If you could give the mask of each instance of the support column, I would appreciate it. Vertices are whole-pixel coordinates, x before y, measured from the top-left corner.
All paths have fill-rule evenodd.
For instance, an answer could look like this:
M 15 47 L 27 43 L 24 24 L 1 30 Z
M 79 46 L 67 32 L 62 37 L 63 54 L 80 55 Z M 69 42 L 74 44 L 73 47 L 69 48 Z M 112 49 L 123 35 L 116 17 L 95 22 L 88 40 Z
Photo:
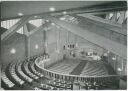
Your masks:
M 57 31 L 57 50 L 60 50 L 60 31 L 61 30 Z
M 69 46 L 69 31 L 65 31 L 67 32 L 66 39 L 66 48 L 69 48 L 68 44 Z M 66 57 L 69 57 L 69 50 L 66 50 Z
M 60 56 L 63 55 L 59 53 L 61 53 L 60 42 L 60 29 L 58 32 L 58 39 L 57 43 L 58 41 L 57 46 L 58 58 L 59 61 L 61 58 Z
M 69 31 L 67 31 L 67 41 L 66 42 L 68 46 L 69 43 Z
M 114 69 L 116 72 L 117 67 L 118 57 L 119 56 L 115 55 L 116 59 L 114 65 Z
M 26 35 L 25 38 L 25 55 L 28 59 L 30 56 L 30 40 L 29 36 Z M 23 34 L 26 34 L 28 31 L 26 24 L 23 26 Z
M 108 55 L 108 63 L 112 62 L 111 61 L 110 58 L 110 53 L 108 52 L 107 51 Z
M 75 49 L 78 45 L 77 40 L 77 35 L 75 35 Z
M 44 53 L 47 53 L 47 43 L 46 39 L 47 41 L 46 33 L 47 29 L 45 30 L 43 30 L 43 41 L 44 47 L 43 45 L 44 51 Z

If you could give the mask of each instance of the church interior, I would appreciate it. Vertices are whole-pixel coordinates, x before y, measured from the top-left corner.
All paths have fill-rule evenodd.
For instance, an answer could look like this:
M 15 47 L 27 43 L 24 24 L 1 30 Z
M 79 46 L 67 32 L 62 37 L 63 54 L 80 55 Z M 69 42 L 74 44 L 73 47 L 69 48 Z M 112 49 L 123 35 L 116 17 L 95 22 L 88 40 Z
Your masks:
M 126 90 L 127 88 L 127 1 L 10 1 L 1 1 L 1 24 L 0 28 L 1 40 L 1 59 L 0 63 L 1 69 L 1 90 Z

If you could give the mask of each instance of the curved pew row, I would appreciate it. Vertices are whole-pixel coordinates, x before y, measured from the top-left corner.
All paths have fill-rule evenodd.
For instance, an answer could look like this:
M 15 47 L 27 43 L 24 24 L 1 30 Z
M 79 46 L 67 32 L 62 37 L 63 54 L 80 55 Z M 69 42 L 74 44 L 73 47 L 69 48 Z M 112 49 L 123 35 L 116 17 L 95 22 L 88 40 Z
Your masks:
M 40 77 L 41 77 L 45 76 L 41 73 L 40 73 L 37 71 L 36 70 L 34 66 L 34 62 L 29 62 L 28 67 L 29 65 L 30 70 L 36 75 Z
M 74 89 L 70 87 L 72 87 L 71 84 L 73 85 L 73 83 L 72 82 L 66 81 L 61 79 L 61 78 L 57 78 L 57 79 L 53 78 L 51 76 L 48 77 L 48 76 L 46 76 L 44 75 L 45 77 L 48 78 L 48 82 L 46 84 L 43 84 L 43 88 L 46 88 L 48 84 L 48 87 L 51 86 L 49 89 L 52 89 L 52 90 L 66 90 L 66 89 Z M 32 65 L 31 66 L 36 70 L 36 72 L 40 72 L 35 69 L 35 63 L 31 63 Z M 53 83 L 55 83 L 54 85 Z M 50 77 L 50 78 L 49 77 Z
M 5 89 L 13 89 L 15 86 L 15 84 L 11 81 L 9 79 L 6 75 L 5 72 L 1 72 L 1 83 L 2 81 L 1 86 Z
M 9 72 L 11 76 L 11 77 L 18 85 L 22 86 L 25 82 L 24 80 L 20 79 L 18 75 L 16 74 L 15 67 L 16 64 L 15 63 L 11 63 L 9 66 Z
M 28 61 L 24 61 L 22 65 L 22 67 L 25 74 L 26 72 L 26 76 L 27 75 L 31 78 L 35 80 L 39 79 L 37 78 L 40 78 L 31 72 L 30 71 L 28 67 Z
M 41 82 L 41 84 L 35 87 L 34 89 L 38 90 L 36 89 L 41 90 L 39 89 L 46 90 L 62 90 L 61 86 L 60 88 L 58 88 L 54 87 L 46 83 L 47 84 L 42 84 Z M 44 75 L 36 71 L 34 66 L 34 62 L 30 61 L 29 62 L 25 62 L 21 65 L 25 66 L 23 65 L 29 66 L 28 67 L 28 71 L 30 67 L 31 70 L 32 69 L 36 76 L 37 74 L 39 77 L 43 77 Z M 28 65 L 26 65 L 26 64 L 27 64 Z M 31 67 L 32 67 L 33 68 L 31 68 Z
M 27 75 L 26 74 L 23 70 L 22 65 L 24 64 L 20 62 L 21 63 L 17 63 L 16 69 L 17 67 L 17 73 L 19 70 L 19 73 L 18 73 L 22 79 L 23 78 L 27 83 L 31 83 L 26 85 L 29 85 L 24 87 L 26 88 L 27 86 L 28 90 L 33 90 L 35 90 L 33 89 L 37 87 L 38 88 L 41 86 L 39 84 L 41 83 L 38 83 L 33 79 Z M 40 89 L 45 90 L 43 88 Z M 37 77 L 39 78 L 38 75 Z M 28 66 L 28 65 L 27 64 L 27 66 Z M 25 90 L 26 90 L 26 89 L 25 88 Z
M 37 77 L 39 77 L 39 78 L 45 76 L 44 72 L 41 71 L 42 73 L 40 73 L 40 71 L 38 69 L 36 69 L 36 65 L 35 62 L 32 61 L 30 61 L 26 63 L 26 61 L 25 62 L 18 62 L 16 65 L 14 64 L 9 66 L 11 68 L 9 70 L 10 70 L 10 73 L 13 73 L 14 74 L 13 71 L 15 72 L 16 70 L 17 76 L 19 76 L 19 78 L 24 79 L 25 82 L 27 82 L 27 83 L 32 83 L 32 84 L 30 85 L 31 86 L 34 84 L 32 82 L 34 82 L 34 80 L 32 79 L 32 77 L 29 76 L 29 75 L 27 75 L 29 72 L 27 74 L 24 72 L 25 71 L 25 67 L 26 67 L 26 69 L 28 69 L 26 70 L 27 71 L 27 70 L 34 74 L 34 75 L 36 75 Z M 68 89 L 69 88 L 70 89 L 70 86 L 69 85 L 67 85 L 67 83 L 65 84 L 65 82 L 62 81 L 55 81 L 55 84 L 53 84 L 54 83 L 54 79 L 51 79 L 51 82 L 45 84 L 43 84 L 42 85 L 41 84 L 37 86 L 36 85 L 32 89 L 34 89 L 35 88 L 36 89 L 36 86 L 37 88 L 45 90 L 46 89 L 46 90 L 64 90 L 64 89 Z M 111 82 L 110 81 L 113 81 L 109 79 L 110 81 L 108 81 L 106 82 L 106 80 L 104 81 L 104 78 L 102 82 L 101 81 L 100 82 L 97 81 L 96 82 L 95 84 L 92 84 L 93 83 L 94 79 L 92 79 L 90 78 L 90 80 L 89 79 L 86 79 L 89 80 L 89 81 L 85 82 L 85 86 L 87 87 L 87 89 L 92 89 L 94 87 L 93 85 L 96 85 L 101 87 L 100 85 L 102 85 L 102 88 L 103 86 L 107 86 L 109 84 L 111 85 Z M 54 78 L 54 77 L 57 78 L 58 80 L 61 79 L 61 77 L 57 77 L 61 75 L 58 75 L 57 76 L 55 74 L 51 76 L 51 74 L 48 73 L 48 72 L 45 72 L 45 73 L 48 73 L 50 75 L 50 77 L 53 77 Z M 66 81 L 67 79 L 65 79 L 66 77 L 62 77 L 63 80 Z M 91 85 L 87 83 L 91 80 L 93 80 L 93 81 L 91 81 Z M 29 80 L 32 79 L 32 81 Z M 85 79 L 82 80 L 85 81 Z M 13 69 L 15 69 L 15 71 Z M 15 79 L 16 80 L 17 78 Z M 31 78 L 29 79 L 29 78 Z M 43 74 L 42 73 L 43 73 Z M 22 75 L 21 75 L 22 74 Z M 44 75 L 43 74 L 44 74 Z M 47 75 L 46 76 L 47 76 Z M 15 77 L 15 76 L 14 76 Z M 16 84 L 16 83 L 15 83 Z M 101 83 L 101 84 L 100 84 Z M 98 89 L 99 89 L 99 88 Z
M 34 62 L 38 56 L 32 56 L 34 57 L 30 57 L 30 61 L 33 61 Z
M 26 81 L 26 82 L 30 83 L 34 80 L 28 76 L 23 72 L 21 67 L 22 63 L 20 62 L 21 63 L 17 63 L 16 68 L 17 70 L 15 71 L 19 74 L 17 75 Z

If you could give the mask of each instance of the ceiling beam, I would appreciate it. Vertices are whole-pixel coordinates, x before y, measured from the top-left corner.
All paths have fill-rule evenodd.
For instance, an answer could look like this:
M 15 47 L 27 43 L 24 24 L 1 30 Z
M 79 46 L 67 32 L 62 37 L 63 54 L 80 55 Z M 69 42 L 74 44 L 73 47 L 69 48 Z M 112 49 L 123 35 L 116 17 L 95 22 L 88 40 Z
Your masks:
M 106 38 L 97 34 L 93 33 L 88 30 L 84 28 L 84 29 L 78 26 L 74 25 L 70 23 L 65 22 L 55 18 L 51 17 L 47 17 L 49 16 L 45 17 L 58 25 L 63 28 L 77 35 L 82 37 L 87 40 L 97 45 L 98 45 L 103 48 L 110 51 L 119 56 L 125 58 L 123 59 L 127 59 L 127 46 L 121 44 Z
M 30 23 L 27 23 L 23 26 L 24 30 L 24 34 L 28 37 L 33 34 L 41 28 L 41 26 L 37 27 L 34 25 Z
M 84 9 L 79 8 L 75 10 L 76 9 L 70 10 L 65 10 L 66 11 L 68 15 L 75 14 L 89 13 L 104 13 L 102 12 L 107 13 L 105 12 L 119 11 L 124 10 L 125 7 L 117 7 L 103 8 L 96 8 L 94 7 L 92 8 L 87 9 L 85 8 L 86 9 L 82 8 Z M 53 16 L 64 15 L 62 13 L 64 10 L 63 11 L 59 11 L 51 14 Z
M 29 32 L 29 31 L 26 24 L 24 24 L 23 27 L 23 35 L 24 33 L 27 37 L 27 35 Z
M 36 31 L 43 29 L 42 25 L 32 30 L 30 31 L 32 32 L 29 32 L 25 35 L 29 36 L 33 35 Z
M 33 17 L 27 16 L 22 18 L 14 25 L 1 35 L 1 40 L 6 40 L 7 39 L 12 35 L 25 24 Z
M 104 19 L 90 14 L 77 14 L 77 16 L 82 16 L 82 17 L 90 19 L 96 21 L 101 23 L 99 24 L 103 24 L 101 25 L 106 24 L 110 25 L 121 28 L 121 24 L 117 24 L 109 20 Z
M 26 23 L 27 29 L 28 27 L 28 32 L 29 32 L 34 29 L 38 27 L 36 26 L 35 25 L 30 23 Z
M 47 14 L 54 16 L 63 15 L 63 13 L 61 12 L 66 11 L 68 15 L 69 14 L 77 14 L 86 13 L 90 13 L 105 12 L 118 11 L 127 10 L 127 3 L 125 1 L 119 2 L 121 1 L 117 2 L 118 1 L 114 2 L 113 0 L 113 2 L 105 4 L 100 5 L 96 5 L 87 7 L 80 7 L 74 8 L 63 10 L 53 12 L 49 12 L 48 10 L 48 12 L 40 13 L 32 14 L 32 16 L 36 16 L 49 15 Z M 17 16 L 17 17 L 3 18 L 0 20 L 2 21 L 6 20 L 11 19 L 21 18 L 23 16 Z
M 48 24 L 50 23 L 45 23 L 47 24 L 41 25 L 38 27 L 37 27 L 29 32 L 25 34 L 27 35 L 25 36 L 31 36 L 32 35 L 37 31 L 41 30 L 41 28 L 43 32 L 45 30 L 45 26 L 47 26 L 48 30 L 51 30 L 52 27 Z M 32 24 L 31 23 L 31 25 L 32 25 Z
M 127 31 L 122 31 L 122 24 L 120 24 L 110 21 L 112 20 L 107 20 L 93 15 L 89 14 L 77 14 L 76 18 L 78 16 L 85 18 L 86 21 L 86 18 L 97 22 L 98 23 L 93 22 L 91 22 L 96 24 L 96 25 L 105 27 L 115 32 L 125 35 L 127 35 Z M 127 30 L 127 29 L 126 28 L 126 30 Z

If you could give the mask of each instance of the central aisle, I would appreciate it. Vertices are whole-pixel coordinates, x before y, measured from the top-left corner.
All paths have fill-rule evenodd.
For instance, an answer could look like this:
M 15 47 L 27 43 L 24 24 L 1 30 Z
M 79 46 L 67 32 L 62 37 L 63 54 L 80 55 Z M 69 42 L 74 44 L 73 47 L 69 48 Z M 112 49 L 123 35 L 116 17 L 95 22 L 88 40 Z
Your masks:
M 74 75 L 80 75 L 87 63 L 87 61 L 85 60 L 81 61 L 76 67 L 77 68 L 74 68 L 72 72 L 69 74 Z

